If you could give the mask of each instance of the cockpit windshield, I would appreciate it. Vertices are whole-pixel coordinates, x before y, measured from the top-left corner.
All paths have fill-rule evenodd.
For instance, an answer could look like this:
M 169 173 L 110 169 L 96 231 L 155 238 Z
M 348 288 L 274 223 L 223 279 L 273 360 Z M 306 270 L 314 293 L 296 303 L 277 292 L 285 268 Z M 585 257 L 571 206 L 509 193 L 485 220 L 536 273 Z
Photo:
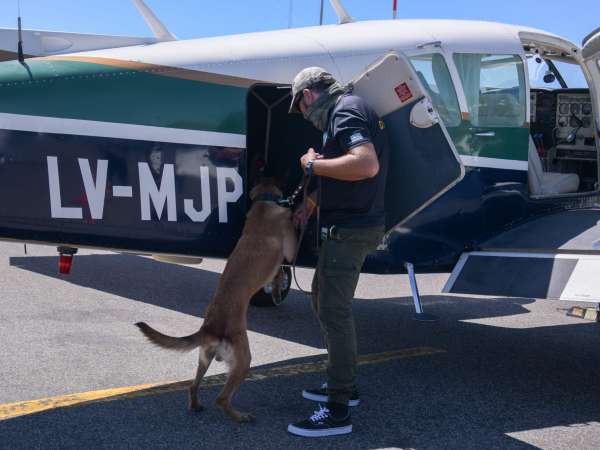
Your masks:
M 556 76 L 556 71 L 565 82 L 567 88 L 589 88 L 580 65 L 575 63 L 569 63 L 562 61 L 552 60 L 551 63 L 554 67 L 550 67 L 549 63 L 537 55 L 528 55 L 528 64 L 530 84 L 532 88 L 549 88 L 551 89 L 562 88 L 559 77 Z

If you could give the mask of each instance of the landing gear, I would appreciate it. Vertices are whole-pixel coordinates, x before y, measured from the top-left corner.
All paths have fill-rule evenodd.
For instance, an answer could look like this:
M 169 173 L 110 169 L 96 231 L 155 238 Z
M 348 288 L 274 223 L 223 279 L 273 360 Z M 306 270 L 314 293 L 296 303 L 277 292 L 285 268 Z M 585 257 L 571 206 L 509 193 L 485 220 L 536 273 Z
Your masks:
M 280 295 L 277 295 L 273 288 L 273 283 L 268 284 L 262 288 L 251 298 L 250 303 L 251 305 L 259 307 L 275 307 L 280 305 L 284 300 L 289 292 L 291 286 L 292 278 L 291 270 L 289 266 L 281 266 L 280 270 L 281 284 Z
M 414 305 L 416 310 L 415 319 L 418 321 L 433 322 L 438 320 L 437 316 L 430 314 L 425 313 L 422 306 L 419 293 L 413 264 L 406 262 L 405 266 L 407 270 L 410 282 Z

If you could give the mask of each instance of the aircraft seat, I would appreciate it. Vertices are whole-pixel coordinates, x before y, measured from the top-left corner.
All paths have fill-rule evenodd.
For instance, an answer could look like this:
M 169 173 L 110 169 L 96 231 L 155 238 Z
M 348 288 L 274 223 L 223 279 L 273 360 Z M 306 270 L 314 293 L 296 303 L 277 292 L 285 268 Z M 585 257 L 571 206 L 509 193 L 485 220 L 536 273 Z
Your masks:
M 529 143 L 529 149 L 528 154 L 529 166 L 528 173 L 529 187 L 531 194 L 536 195 L 562 194 L 569 193 L 573 193 L 578 191 L 580 181 L 578 175 L 574 173 L 566 173 L 544 172 L 541 161 L 534 143 L 530 136 Z
M 523 109 L 514 95 L 507 93 L 488 92 L 483 94 L 480 98 L 481 102 L 479 106 L 478 120 L 480 126 L 514 126 L 522 122 L 522 111 Z

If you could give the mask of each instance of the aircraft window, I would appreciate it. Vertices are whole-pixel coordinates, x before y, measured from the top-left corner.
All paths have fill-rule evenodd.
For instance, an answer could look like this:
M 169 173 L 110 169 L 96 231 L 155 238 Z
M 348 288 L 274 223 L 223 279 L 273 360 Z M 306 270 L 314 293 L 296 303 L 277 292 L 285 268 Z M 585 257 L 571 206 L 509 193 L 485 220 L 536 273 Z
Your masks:
M 571 64 L 566 62 L 553 60 L 555 66 L 564 79 L 569 88 L 583 88 L 588 89 L 589 87 L 582 69 L 579 64 Z
M 525 123 L 526 105 L 526 89 L 522 59 L 516 55 L 457 54 L 453 57 L 462 82 L 471 118 L 472 124 L 476 126 L 519 127 Z
M 549 83 L 544 81 L 544 76 L 550 72 L 550 70 L 546 62 L 541 59 L 536 54 L 528 58 L 528 67 L 530 84 L 532 88 L 561 88 L 559 81 L 552 76 Z M 554 65 L 566 83 L 569 88 L 589 88 L 583 72 L 579 64 L 572 64 L 562 61 L 552 60 Z
M 447 66 L 442 55 L 436 53 L 432 54 L 414 56 L 410 58 L 413 65 L 422 83 L 427 90 L 445 126 L 453 127 L 459 125 L 461 120 L 460 111 L 456 92 Z

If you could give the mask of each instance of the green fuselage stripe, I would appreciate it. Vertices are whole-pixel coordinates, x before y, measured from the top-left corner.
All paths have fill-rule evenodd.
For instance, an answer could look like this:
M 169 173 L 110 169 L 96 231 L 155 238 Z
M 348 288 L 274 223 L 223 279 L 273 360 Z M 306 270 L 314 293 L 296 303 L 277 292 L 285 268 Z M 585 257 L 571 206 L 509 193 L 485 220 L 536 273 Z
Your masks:
M 0 62 L 0 112 L 25 115 L 74 119 L 237 134 L 246 135 L 246 99 L 249 87 L 181 78 L 168 73 L 140 70 L 95 62 L 30 59 L 23 65 L 16 61 Z M 464 120 L 457 126 L 447 128 L 459 154 L 463 155 L 519 161 L 527 161 L 529 129 L 522 127 L 476 127 Z M 492 137 L 477 137 L 474 133 L 491 131 L 496 134 Z
M 245 115 L 247 88 L 179 78 L 149 71 L 140 71 L 89 62 L 34 60 L 27 61 L 27 67 L 13 61 L 0 63 L 0 112 L 27 115 L 76 119 L 239 134 L 246 134 Z

